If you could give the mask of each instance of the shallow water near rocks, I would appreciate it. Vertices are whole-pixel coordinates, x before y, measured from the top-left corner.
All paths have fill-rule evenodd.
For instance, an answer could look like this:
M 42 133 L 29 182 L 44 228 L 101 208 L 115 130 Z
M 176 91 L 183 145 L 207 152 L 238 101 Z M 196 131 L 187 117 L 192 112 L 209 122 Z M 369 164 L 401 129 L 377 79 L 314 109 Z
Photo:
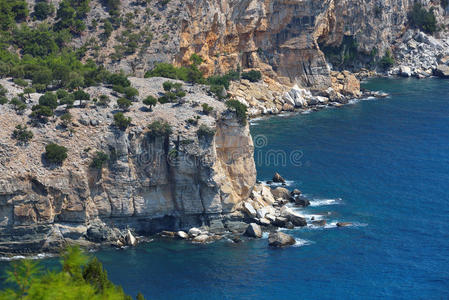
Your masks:
M 316 220 L 326 219 L 326 227 L 312 226 L 286 231 L 296 238 L 297 246 L 284 249 L 269 249 L 266 238 L 235 244 L 225 240 L 206 245 L 196 245 L 182 241 L 159 240 L 124 250 L 107 249 L 96 253 L 104 265 L 113 281 L 122 285 L 127 293 L 134 295 L 140 290 L 148 299 L 294 299 L 414 298 L 437 299 L 449 297 L 449 82 L 435 79 L 422 80 L 404 79 L 375 79 L 364 84 L 367 88 L 388 92 L 391 96 L 386 99 L 360 101 L 340 108 L 327 109 L 312 113 L 260 119 L 251 127 L 256 146 L 255 155 L 259 180 L 269 180 L 276 171 L 290 181 L 289 189 L 297 188 L 312 199 L 311 206 L 298 212 Z M 336 222 L 353 222 L 354 226 L 338 228 Z M 45 259 L 46 264 L 55 265 L 57 258 Z M 0 262 L 1 272 L 9 262 Z

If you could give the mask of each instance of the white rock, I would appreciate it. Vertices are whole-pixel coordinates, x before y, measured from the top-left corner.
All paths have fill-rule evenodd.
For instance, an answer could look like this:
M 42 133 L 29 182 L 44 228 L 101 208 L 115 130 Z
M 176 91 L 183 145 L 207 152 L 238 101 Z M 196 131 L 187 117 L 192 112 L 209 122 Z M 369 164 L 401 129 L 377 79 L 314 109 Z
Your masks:
M 250 223 L 252 224 L 249 224 L 246 230 L 245 235 L 252 237 L 261 238 L 262 236 L 262 231 L 259 225 L 255 223 Z
M 262 186 L 262 189 L 261 194 L 264 201 L 268 204 L 273 205 L 275 202 L 275 200 L 271 192 L 271 189 L 267 186 Z
M 189 237 L 189 236 L 186 232 L 182 231 L 178 231 L 177 234 L 178 237 L 184 239 L 188 239 Z
M 248 202 L 244 202 L 243 207 L 245 211 L 246 212 L 252 217 L 256 217 L 257 213 L 253 206 L 253 205 Z
M 201 230 L 195 227 L 191 228 L 188 232 L 188 235 L 191 237 L 195 237 L 199 236 L 202 232 Z
M 410 77 L 412 73 L 411 68 L 407 66 L 401 66 L 400 68 L 400 72 L 401 76 L 406 77 Z
M 196 236 L 193 240 L 193 242 L 200 243 L 205 243 L 209 241 L 211 239 L 210 236 L 209 236 L 205 234 L 203 234 Z
M 276 218 L 275 215 L 276 214 L 266 214 L 265 217 L 266 219 L 272 222 L 274 222 Z
M 129 229 L 128 228 L 127 233 L 125 237 L 125 240 L 127 244 L 127 245 L 134 246 L 137 244 L 137 240 L 133 235 Z

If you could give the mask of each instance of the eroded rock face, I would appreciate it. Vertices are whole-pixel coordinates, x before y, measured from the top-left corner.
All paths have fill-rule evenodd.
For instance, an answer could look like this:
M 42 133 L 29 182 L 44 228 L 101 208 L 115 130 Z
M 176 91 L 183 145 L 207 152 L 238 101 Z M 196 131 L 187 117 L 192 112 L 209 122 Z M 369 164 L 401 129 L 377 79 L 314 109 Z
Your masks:
M 339 47 L 345 36 L 352 37 L 357 44 L 358 51 L 369 56 L 375 48 L 380 57 L 404 31 L 407 21 L 407 14 L 414 1 L 394 0 L 378 1 L 328 0 L 279 1 L 275 0 L 263 1 L 256 0 L 234 1 L 190 0 L 185 3 L 188 18 L 184 19 L 181 28 L 180 51 L 175 60 L 180 64 L 187 63 L 191 53 L 199 53 L 206 60 L 202 67 L 206 74 L 222 73 L 238 67 L 247 68 L 255 68 L 283 83 L 292 84 L 324 90 L 332 86 L 330 71 L 320 47 L 332 46 Z M 433 8 L 439 18 L 442 9 L 438 2 L 421 1 L 427 9 Z M 357 83 L 351 77 L 342 89 L 352 91 Z
M 152 113 L 141 109 L 142 104 L 135 103 L 126 115 L 132 116 L 132 127 L 123 132 L 115 127 L 111 115 L 112 108 L 72 108 L 71 112 L 76 120 L 81 117 L 98 120 L 98 126 L 73 122 L 73 133 L 58 127 L 57 119 L 52 120 L 43 127 L 31 128 L 35 136 L 27 146 L 20 146 L 10 137 L 15 125 L 26 123 L 29 114 L 17 115 L 10 107 L 2 106 L 0 144 L 0 252 L 12 252 L 16 246 L 21 251 L 43 251 L 44 242 L 49 236 L 74 239 L 85 236 L 95 242 L 118 238 L 106 229 L 110 227 L 133 228 L 136 232 L 151 233 L 163 230 L 179 230 L 201 225 L 208 222 L 208 216 L 221 216 L 235 211 L 240 203 L 248 198 L 256 181 L 256 172 L 253 157 L 253 146 L 248 124 L 243 126 L 238 122 L 233 113 L 225 111 L 224 104 L 206 95 L 200 90 L 188 91 L 183 105 L 164 104 L 156 106 Z M 201 116 L 201 123 L 215 129 L 215 136 L 208 138 L 197 138 L 197 127 L 188 128 L 186 120 L 198 114 L 195 102 L 208 103 L 214 108 L 215 116 Z M 48 142 L 55 142 L 68 148 L 68 158 L 61 166 L 49 165 L 42 156 L 45 146 Z M 161 92 L 163 79 L 143 79 L 133 78 L 133 85 L 139 89 L 141 97 Z M 174 130 L 170 136 L 155 137 L 150 134 L 146 125 L 161 118 L 169 122 Z M 101 169 L 91 169 L 90 164 L 96 151 L 103 151 L 111 157 Z M 111 106 L 116 102 L 113 96 Z

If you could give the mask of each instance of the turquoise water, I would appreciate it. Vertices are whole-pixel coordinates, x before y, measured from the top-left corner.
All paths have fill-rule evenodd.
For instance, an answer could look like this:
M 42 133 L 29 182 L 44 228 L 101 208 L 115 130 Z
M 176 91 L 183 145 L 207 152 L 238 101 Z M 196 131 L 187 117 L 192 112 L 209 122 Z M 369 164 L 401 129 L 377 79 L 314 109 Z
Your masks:
M 149 299 L 342 299 L 365 298 L 449 299 L 449 82 L 440 80 L 390 80 L 378 79 L 365 84 L 369 88 L 390 93 L 391 97 L 387 99 L 362 101 L 341 108 L 329 109 L 309 114 L 278 117 L 256 121 L 251 130 L 258 146 L 255 151 L 259 180 L 269 180 L 276 170 L 291 182 L 290 188 L 298 188 L 313 199 L 312 205 L 303 212 L 324 217 L 328 223 L 327 228 L 306 228 L 289 231 L 300 242 L 299 246 L 283 249 L 269 249 L 265 239 L 236 244 L 223 241 L 208 245 L 197 245 L 176 241 L 158 241 L 124 251 L 109 249 L 97 253 L 113 281 L 122 285 L 126 292 L 135 295 L 139 290 Z M 354 222 L 354 227 L 337 228 L 333 225 L 338 221 Z M 277 150 L 274 160 L 272 150 Z

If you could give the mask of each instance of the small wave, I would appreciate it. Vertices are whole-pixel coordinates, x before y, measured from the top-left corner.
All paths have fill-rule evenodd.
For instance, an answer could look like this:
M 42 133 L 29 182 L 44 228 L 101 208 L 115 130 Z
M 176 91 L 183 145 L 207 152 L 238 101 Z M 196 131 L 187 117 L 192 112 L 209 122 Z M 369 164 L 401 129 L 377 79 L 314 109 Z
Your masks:
M 23 259 L 30 259 L 34 260 L 39 259 L 43 259 L 52 257 L 56 256 L 55 254 L 39 253 L 40 254 L 30 256 L 26 256 L 20 255 L 8 257 L 0 257 L 0 261 L 11 261 Z
M 296 243 L 292 246 L 295 247 L 299 247 L 309 245 L 313 243 L 312 241 L 298 238 L 296 238 L 295 241 Z
M 324 206 L 340 204 L 342 202 L 342 198 L 336 198 L 334 199 L 330 198 L 328 199 L 316 199 L 310 200 L 310 205 L 311 207 Z
M 309 109 L 302 111 L 301 114 L 309 114 L 313 111 L 310 109 Z

